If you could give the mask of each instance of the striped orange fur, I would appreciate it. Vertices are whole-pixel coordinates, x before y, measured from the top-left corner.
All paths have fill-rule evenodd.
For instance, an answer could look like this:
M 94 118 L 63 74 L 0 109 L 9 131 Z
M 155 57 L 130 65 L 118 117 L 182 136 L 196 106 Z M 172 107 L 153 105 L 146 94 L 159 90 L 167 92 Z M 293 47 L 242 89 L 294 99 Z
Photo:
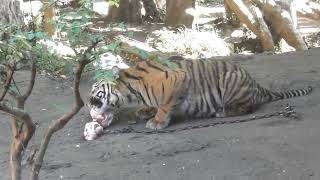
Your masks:
M 276 92 L 268 90 L 259 85 L 249 74 L 246 70 L 239 66 L 226 61 L 216 60 L 185 60 L 178 58 L 180 60 L 173 60 L 178 66 L 178 68 L 172 69 L 158 63 L 150 61 L 144 61 L 137 63 L 137 65 L 128 69 L 120 70 L 118 76 L 117 83 L 114 85 L 101 82 L 94 85 L 90 97 L 89 103 L 92 107 L 103 108 L 107 110 L 116 111 L 123 105 L 136 102 L 145 104 L 145 108 L 137 110 L 137 115 L 144 119 L 149 119 L 146 125 L 147 128 L 156 129 L 162 129 L 169 125 L 172 114 L 179 113 L 194 117 L 224 117 L 235 116 L 249 113 L 259 107 L 259 105 L 269 102 L 282 99 L 305 95 L 311 92 L 312 88 L 296 90 L 292 90 L 284 92 Z

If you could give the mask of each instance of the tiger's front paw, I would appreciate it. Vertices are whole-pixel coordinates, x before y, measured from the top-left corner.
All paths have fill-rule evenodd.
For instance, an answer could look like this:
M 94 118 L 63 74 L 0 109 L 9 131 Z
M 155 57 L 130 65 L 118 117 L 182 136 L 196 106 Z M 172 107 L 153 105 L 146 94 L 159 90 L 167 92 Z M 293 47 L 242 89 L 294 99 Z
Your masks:
M 135 113 L 136 117 L 137 117 L 141 120 L 148 120 L 155 117 L 155 116 L 157 112 L 157 108 L 151 107 L 145 107 L 138 109 Z
M 146 124 L 146 128 L 148 128 L 154 130 L 159 130 L 163 129 L 168 126 L 169 122 L 170 121 L 164 121 L 158 122 L 154 119 L 156 118 L 153 118 L 149 120 Z

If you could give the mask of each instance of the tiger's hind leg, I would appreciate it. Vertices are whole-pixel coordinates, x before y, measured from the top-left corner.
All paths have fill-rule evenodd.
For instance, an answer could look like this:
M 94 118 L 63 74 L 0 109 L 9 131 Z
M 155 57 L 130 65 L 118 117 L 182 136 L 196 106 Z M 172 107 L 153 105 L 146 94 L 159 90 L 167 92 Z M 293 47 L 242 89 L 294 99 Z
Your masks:
M 135 113 L 136 117 L 137 117 L 141 120 L 148 120 L 155 117 L 155 116 L 157 112 L 157 108 L 153 107 L 141 107 L 143 108 L 139 108 Z
M 172 113 L 181 103 L 184 99 L 183 97 L 187 91 L 187 82 L 186 84 L 187 77 L 186 73 L 182 71 L 177 71 L 170 73 L 170 75 L 161 82 L 159 84 L 160 87 L 164 87 L 164 84 L 167 84 L 166 88 L 158 88 L 163 90 L 162 91 L 161 93 L 162 97 L 159 97 L 159 103 L 155 117 L 151 119 L 146 123 L 146 127 L 150 129 L 156 130 L 160 130 L 168 126 L 170 122 Z

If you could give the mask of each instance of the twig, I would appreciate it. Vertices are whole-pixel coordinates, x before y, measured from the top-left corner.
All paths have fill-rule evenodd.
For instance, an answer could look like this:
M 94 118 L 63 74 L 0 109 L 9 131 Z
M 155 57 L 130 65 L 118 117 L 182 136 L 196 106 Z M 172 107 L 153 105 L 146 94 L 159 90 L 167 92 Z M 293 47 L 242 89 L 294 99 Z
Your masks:
M 35 83 L 36 75 L 36 61 L 34 60 L 32 60 L 31 68 L 30 72 L 31 70 L 30 80 L 28 88 L 24 95 L 22 95 L 23 100 L 26 101 L 27 99 L 30 95 L 33 89 Z
M 47 130 L 44 138 L 41 143 L 40 147 L 39 152 L 32 166 L 31 173 L 29 179 L 32 180 L 38 180 L 39 178 L 39 173 L 43 163 L 44 156 L 48 147 L 51 138 L 53 134 L 61 129 L 71 120 L 73 116 L 77 114 L 82 107 L 83 107 L 84 103 L 81 97 L 79 89 L 81 76 L 82 72 L 85 67 L 90 61 L 86 59 L 82 59 L 77 66 L 74 82 L 73 88 L 73 92 L 75 101 L 75 103 L 71 111 L 65 114 L 51 124 L 50 125 Z M 89 48 L 92 49 L 95 47 L 96 43 Z M 86 51 L 87 53 L 90 51 Z
M 14 71 L 13 70 L 9 68 L 8 72 L 9 71 L 4 87 L 4 89 L 0 97 L 0 101 L 2 101 L 6 95 L 11 84 L 11 82 L 13 78 Z

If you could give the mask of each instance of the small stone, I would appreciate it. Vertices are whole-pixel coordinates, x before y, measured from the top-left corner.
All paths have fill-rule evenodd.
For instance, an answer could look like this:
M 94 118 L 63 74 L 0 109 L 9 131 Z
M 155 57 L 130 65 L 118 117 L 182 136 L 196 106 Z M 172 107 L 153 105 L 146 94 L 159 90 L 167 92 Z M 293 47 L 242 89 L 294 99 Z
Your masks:
M 131 120 L 132 121 L 128 121 L 129 126 L 130 125 L 137 124 L 137 121 Z

